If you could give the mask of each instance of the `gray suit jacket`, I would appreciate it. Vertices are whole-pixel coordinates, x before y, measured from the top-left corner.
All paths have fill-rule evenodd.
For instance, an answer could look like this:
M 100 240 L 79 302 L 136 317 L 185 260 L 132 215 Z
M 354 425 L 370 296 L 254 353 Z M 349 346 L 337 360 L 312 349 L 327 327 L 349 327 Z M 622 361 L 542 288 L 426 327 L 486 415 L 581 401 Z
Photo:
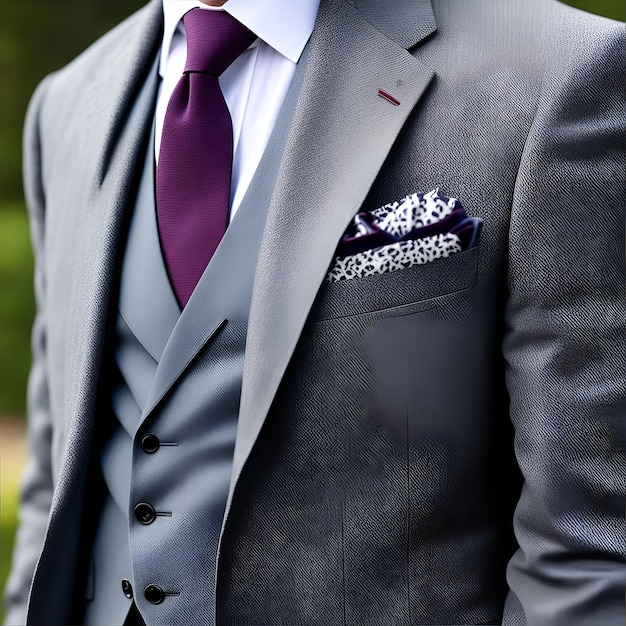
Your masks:
M 217 566 L 217 620 L 224 624 L 482 624 L 574 626 L 621 625 L 624 619 L 625 354 L 624 251 L 624 26 L 575 11 L 551 0 L 341 0 L 322 0 L 299 98 L 268 212 L 257 268 L 250 317 L 234 465 Z M 66 624 L 72 604 L 87 470 L 120 243 L 142 138 L 151 122 L 154 96 L 145 79 L 160 42 L 161 12 L 155 0 L 41 85 L 29 109 L 25 137 L 25 182 L 37 262 L 36 286 L 39 309 L 34 332 L 34 363 L 29 387 L 31 459 L 25 474 L 21 524 L 8 591 L 9 623 L 23 623 L 31 580 L 29 623 Z M 445 259 L 381 276 L 329 284 L 322 282 L 342 233 L 355 213 L 434 187 L 461 200 L 470 215 L 484 220 L 479 246 Z M 200 318 L 182 339 L 179 361 L 162 381 L 164 392 L 181 376 L 203 376 L 192 356 L 212 334 Z M 398 107 L 377 95 L 379 88 L 395 96 Z

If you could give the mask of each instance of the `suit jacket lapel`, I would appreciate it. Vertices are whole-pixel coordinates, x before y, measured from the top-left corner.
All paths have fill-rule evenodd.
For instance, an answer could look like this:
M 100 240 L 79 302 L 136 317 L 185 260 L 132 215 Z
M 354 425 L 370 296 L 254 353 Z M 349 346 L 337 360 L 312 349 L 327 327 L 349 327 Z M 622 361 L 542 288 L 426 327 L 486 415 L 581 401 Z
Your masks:
M 407 117 L 432 79 L 433 72 L 419 63 L 406 49 L 374 27 L 384 21 L 386 32 L 405 44 L 412 45 L 435 29 L 429 2 L 387 2 L 383 10 L 376 10 L 380 3 L 353 0 L 359 9 L 344 0 L 322 0 L 312 38 L 304 80 L 269 212 L 259 257 L 249 323 L 241 405 L 229 501 L 242 468 L 254 444 L 298 340 L 319 286 L 322 282 L 338 242 L 351 219 L 358 211 Z M 396 106 L 377 94 L 380 88 L 401 103 Z
M 75 353 L 83 356 L 74 363 L 74 394 L 70 396 L 68 410 L 75 416 L 70 428 L 68 448 L 73 445 L 72 438 L 82 436 L 85 418 L 90 417 L 95 409 L 99 369 L 104 351 L 104 337 L 110 305 L 110 298 L 124 215 L 133 192 L 135 166 L 140 161 L 152 119 L 156 89 L 156 54 L 162 26 L 161 6 L 159 0 L 154 1 L 143 10 L 140 27 L 127 40 L 123 49 L 118 49 L 116 56 L 108 59 L 108 64 L 86 88 L 88 95 L 87 115 L 83 121 L 77 116 L 77 124 L 85 124 L 85 130 L 80 132 L 86 137 L 93 158 L 85 158 L 84 176 L 90 188 L 79 225 L 84 279 L 80 285 L 80 292 L 74 295 L 75 301 L 81 303 L 80 325 L 73 334 L 79 344 Z M 85 448 L 83 441 L 77 449 Z
M 77 226 L 81 231 L 82 258 L 84 279 L 75 300 L 82 303 L 80 326 L 75 333 L 78 342 L 88 338 L 90 342 L 77 351 L 85 357 L 76 364 L 75 380 L 80 381 L 74 388 L 77 392 L 72 409 L 78 420 L 95 407 L 98 377 L 93 374 L 99 370 L 104 348 L 104 337 L 110 305 L 110 298 L 124 217 L 134 191 L 136 165 L 141 162 L 153 114 L 157 82 L 156 63 L 156 52 L 160 38 L 162 18 L 159 1 L 155 0 L 144 9 L 143 25 L 110 62 L 103 72 L 94 77 L 94 81 L 88 86 L 88 106 L 85 135 L 89 137 L 93 159 L 85 162 L 85 177 L 91 186 L 83 217 Z
M 157 73 L 148 79 L 159 41 L 162 21 L 160 0 L 153 0 L 138 17 L 123 49 L 114 57 L 107 58 L 108 67 L 94 75 L 92 83 L 85 86 L 88 105 L 84 116 L 77 110 L 74 133 L 85 138 L 85 160 L 81 163 L 83 179 L 88 187 L 80 221 L 75 226 L 81 248 L 75 252 L 82 264 L 81 272 L 84 279 L 71 299 L 81 304 L 68 354 L 74 354 L 68 378 L 74 382 L 67 396 L 67 413 L 72 416 L 68 429 L 66 449 L 73 452 L 65 456 L 60 479 L 51 507 L 48 531 L 33 583 L 33 600 L 29 609 L 29 623 L 65 622 L 70 609 L 67 599 L 72 597 L 73 576 L 58 576 L 59 554 L 70 564 L 77 554 L 80 529 L 75 527 L 83 491 L 89 455 L 74 453 L 90 449 L 97 403 L 98 384 L 113 277 L 124 211 L 133 185 L 133 167 L 139 157 L 152 117 Z

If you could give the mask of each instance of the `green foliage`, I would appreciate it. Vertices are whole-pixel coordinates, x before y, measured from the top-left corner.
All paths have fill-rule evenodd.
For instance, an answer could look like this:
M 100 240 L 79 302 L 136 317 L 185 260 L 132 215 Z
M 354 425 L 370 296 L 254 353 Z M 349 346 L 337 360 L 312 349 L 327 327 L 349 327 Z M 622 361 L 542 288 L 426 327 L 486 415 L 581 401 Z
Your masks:
M 626 20 L 626 3 L 622 0 L 566 0 L 565 3 L 588 12 L 593 13 L 621 21 Z
M 0 0 L 0 138 L 0 191 L 4 201 L 19 199 L 21 195 L 21 130 L 27 103 L 35 87 L 44 76 L 61 67 L 84 49 L 87 45 L 135 10 L 145 4 L 147 0 L 30 0 L 26 2 L 18 0 Z
M 12 475 L 0 481 L 2 489 L 2 498 L 0 510 L 0 590 L 3 590 L 7 580 L 10 569 L 11 555 L 17 523 L 17 509 L 18 497 L 17 488 L 18 482 L 17 475 Z M 0 599 L 0 623 L 4 623 L 4 610 L 3 604 Z
M 13 414 L 20 415 L 24 414 L 26 376 L 30 365 L 30 331 L 34 314 L 33 275 L 33 261 L 31 251 L 26 210 L 18 206 L 3 207 L 0 211 L 0 415 Z
M 5 516 L 0 520 L 0 544 L 1 548 L 0 557 L 0 589 L 4 589 L 9 574 L 11 561 L 11 552 L 13 544 L 14 535 L 17 527 L 16 513 L 16 507 L 12 506 L 7 512 Z M 4 620 L 3 607 L 0 605 L 0 621 Z

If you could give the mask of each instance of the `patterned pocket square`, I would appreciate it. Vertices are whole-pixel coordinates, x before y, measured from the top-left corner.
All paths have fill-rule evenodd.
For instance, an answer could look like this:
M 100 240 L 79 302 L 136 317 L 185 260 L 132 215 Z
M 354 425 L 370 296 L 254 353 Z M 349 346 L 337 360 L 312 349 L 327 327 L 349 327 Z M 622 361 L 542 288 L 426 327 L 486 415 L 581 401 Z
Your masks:
M 477 242 L 483 220 L 468 217 L 459 200 L 439 195 L 438 188 L 424 194 L 413 194 L 372 211 L 357 214 L 343 236 L 337 249 L 334 263 L 324 280 L 331 282 L 375 275 L 407 268 L 432 261 L 472 248 Z

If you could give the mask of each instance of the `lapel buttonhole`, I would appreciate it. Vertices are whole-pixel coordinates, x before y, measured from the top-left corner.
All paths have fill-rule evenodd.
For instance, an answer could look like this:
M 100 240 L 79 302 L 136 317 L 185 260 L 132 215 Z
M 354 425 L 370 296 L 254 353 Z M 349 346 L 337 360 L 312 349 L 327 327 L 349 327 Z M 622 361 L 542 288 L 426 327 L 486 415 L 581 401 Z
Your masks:
M 385 91 L 381 89 L 378 89 L 378 96 L 379 96 L 396 106 L 400 106 L 400 101 L 398 100 L 390 94 Z

